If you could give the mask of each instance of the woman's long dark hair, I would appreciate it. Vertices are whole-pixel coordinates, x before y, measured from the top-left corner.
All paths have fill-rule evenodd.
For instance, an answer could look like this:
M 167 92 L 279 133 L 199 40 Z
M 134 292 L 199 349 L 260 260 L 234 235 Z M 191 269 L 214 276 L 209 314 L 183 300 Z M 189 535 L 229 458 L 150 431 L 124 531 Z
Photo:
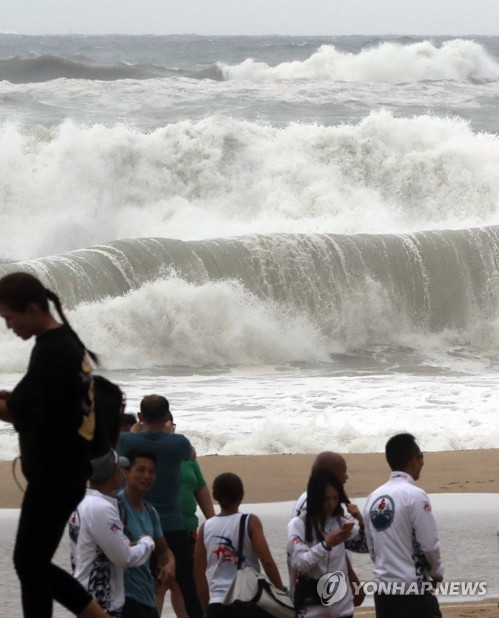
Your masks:
M 313 471 L 308 481 L 307 492 L 307 508 L 305 518 L 305 542 L 313 542 L 314 538 L 320 541 L 324 539 L 322 532 L 325 522 L 324 504 L 326 488 L 331 485 L 338 493 L 339 500 L 337 506 L 331 515 L 340 516 L 343 514 L 342 504 L 348 504 L 348 499 L 345 493 L 343 485 L 339 478 L 333 473 L 323 469 Z
M 77 334 L 72 328 L 65 315 L 59 298 L 57 294 L 51 290 L 45 288 L 38 278 L 28 273 L 22 272 L 15 272 L 5 276 L 0 279 L 0 302 L 3 303 L 13 311 L 23 313 L 31 303 L 37 304 L 45 312 L 49 313 L 49 300 L 53 303 L 59 316 L 62 321 L 71 331 L 79 342 L 85 349 L 95 364 L 99 364 L 98 356 L 93 352 L 87 349 Z

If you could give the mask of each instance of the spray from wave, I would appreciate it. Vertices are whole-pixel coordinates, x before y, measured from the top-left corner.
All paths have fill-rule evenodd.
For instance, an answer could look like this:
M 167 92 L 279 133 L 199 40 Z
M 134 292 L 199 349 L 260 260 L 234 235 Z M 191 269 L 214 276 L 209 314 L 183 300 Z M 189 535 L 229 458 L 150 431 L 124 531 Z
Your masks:
M 4 217 L 0 258 L 4 260 L 24 259 L 76 249 L 119 238 L 157 236 L 194 239 L 255 233 L 319 233 L 395 232 L 490 225 L 499 223 L 499 140 L 493 134 L 475 134 L 463 120 L 433 117 L 397 118 L 383 110 L 372 114 L 358 124 L 330 127 L 293 124 L 281 129 L 251 122 L 211 117 L 199 122 L 182 121 L 146 134 L 123 125 L 110 128 L 100 125 L 82 127 L 68 121 L 54 129 L 34 129 L 6 123 L 0 127 L 0 192 Z
M 434 80 L 476 81 L 480 82 L 495 81 L 499 78 L 499 63 L 487 53 L 483 46 L 473 41 L 457 39 L 448 41 L 437 47 L 428 40 L 407 45 L 390 42 L 381 43 L 376 48 L 364 49 L 357 54 L 339 52 L 334 45 L 323 45 L 306 60 L 285 62 L 274 66 L 248 58 L 240 64 L 231 66 L 223 63 L 218 64 L 226 80 L 242 80 L 257 81 L 283 79 L 288 80 L 305 79 L 356 82 L 382 81 L 391 82 L 410 82 Z

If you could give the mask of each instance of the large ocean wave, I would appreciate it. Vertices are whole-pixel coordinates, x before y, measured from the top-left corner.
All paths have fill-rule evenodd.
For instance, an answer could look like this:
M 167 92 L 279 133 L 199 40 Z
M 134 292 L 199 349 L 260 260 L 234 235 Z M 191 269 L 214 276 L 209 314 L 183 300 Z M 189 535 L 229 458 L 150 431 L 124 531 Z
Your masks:
M 357 82 L 384 81 L 391 82 L 406 82 L 436 80 L 476 81 L 483 82 L 499 80 L 499 62 L 488 53 L 482 45 L 470 40 L 455 39 L 436 46 L 428 40 L 405 45 L 392 42 L 384 42 L 375 47 L 363 49 L 357 54 L 338 51 L 334 45 L 323 45 L 307 59 L 283 62 L 275 66 L 249 58 L 237 65 L 218 63 L 225 79 L 260 81 L 281 79 L 288 80 L 306 79 Z
M 159 238 L 126 240 L 54 257 L 0 266 L 0 273 L 21 269 L 36 273 L 52 288 L 56 289 L 69 307 L 73 307 L 71 318 L 88 344 L 101 353 L 107 365 L 116 368 L 181 365 L 196 366 L 221 366 L 327 360 L 331 354 L 377 346 L 443 347 L 465 345 L 487 350 L 497 345 L 499 227 L 455 231 L 422 232 L 411 235 L 272 235 L 186 242 Z M 19 369 L 25 361 L 23 344 L 1 332 L 0 338 L 4 351 L 0 365 L 3 371 Z
M 495 134 L 474 133 L 464 120 L 428 116 L 397 118 L 387 111 L 373 112 L 358 124 L 329 127 L 318 125 L 292 124 L 282 128 L 228 118 L 210 117 L 198 122 L 182 121 L 145 134 L 125 125 L 106 127 L 102 125 L 80 126 L 68 121 L 50 130 L 6 123 L 0 126 L 0 191 L 3 213 L 0 258 L 6 261 L 25 259 L 82 248 L 120 238 L 162 236 L 186 240 L 257 233 L 398 233 L 429 229 L 462 228 L 499 224 L 499 140 Z

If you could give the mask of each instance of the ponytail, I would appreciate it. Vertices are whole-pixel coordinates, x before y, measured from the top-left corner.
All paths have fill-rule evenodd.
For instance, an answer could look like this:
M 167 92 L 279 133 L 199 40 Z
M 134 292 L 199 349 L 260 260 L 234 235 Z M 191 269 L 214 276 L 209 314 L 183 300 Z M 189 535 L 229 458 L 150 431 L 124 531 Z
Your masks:
M 99 365 L 99 360 L 97 354 L 88 349 L 83 343 L 78 335 L 74 330 L 67 319 L 62 308 L 62 305 L 59 298 L 57 294 L 51 290 L 45 287 L 45 294 L 48 300 L 50 300 L 54 305 L 58 314 L 62 321 L 71 331 L 78 341 L 85 349 L 92 360 L 96 365 Z

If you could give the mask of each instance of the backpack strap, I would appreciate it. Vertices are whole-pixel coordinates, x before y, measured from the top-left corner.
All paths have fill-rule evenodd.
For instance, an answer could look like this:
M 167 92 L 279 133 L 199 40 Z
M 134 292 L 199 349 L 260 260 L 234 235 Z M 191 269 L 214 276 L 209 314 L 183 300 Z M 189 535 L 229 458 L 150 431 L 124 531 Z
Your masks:
M 126 536 L 131 540 L 132 540 L 130 531 L 128 530 L 127 525 L 128 519 L 127 515 L 127 511 L 123 501 L 119 496 L 116 497 L 118 506 L 119 514 L 120 519 L 123 525 L 123 531 Z
M 128 519 L 127 515 L 127 511 L 124 503 L 122 499 L 118 496 L 116 496 L 118 507 L 120 519 L 123 525 L 123 531 L 126 536 L 132 541 L 133 541 L 130 531 L 127 526 Z M 153 505 L 145 499 L 142 503 L 149 516 L 153 526 L 156 522 L 156 516 Z
M 238 540 L 237 557 L 238 557 L 237 570 L 239 570 L 242 568 L 243 556 L 243 547 L 245 530 L 246 526 L 246 522 L 249 518 L 249 514 L 242 514 L 240 519 Z
M 149 502 L 143 499 L 142 503 L 150 518 L 153 525 L 153 527 L 157 520 L 156 514 L 155 514 L 153 505 Z

